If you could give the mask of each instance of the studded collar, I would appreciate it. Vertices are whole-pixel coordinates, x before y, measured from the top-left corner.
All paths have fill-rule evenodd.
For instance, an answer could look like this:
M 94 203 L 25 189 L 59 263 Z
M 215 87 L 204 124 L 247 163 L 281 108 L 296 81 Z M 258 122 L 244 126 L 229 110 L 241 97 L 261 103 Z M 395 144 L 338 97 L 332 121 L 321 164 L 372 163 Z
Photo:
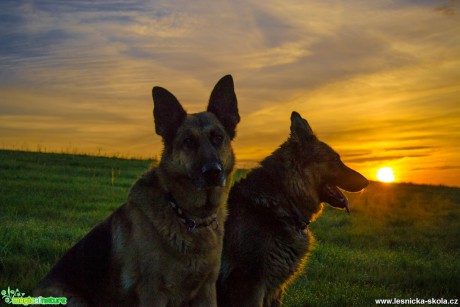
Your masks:
M 182 208 L 179 206 L 171 194 L 168 194 L 168 202 L 169 206 L 173 209 L 180 222 L 186 226 L 188 232 L 192 233 L 195 229 L 205 227 L 212 227 L 213 230 L 217 230 L 219 226 L 216 213 L 210 215 L 204 218 L 194 218 L 190 215 Z

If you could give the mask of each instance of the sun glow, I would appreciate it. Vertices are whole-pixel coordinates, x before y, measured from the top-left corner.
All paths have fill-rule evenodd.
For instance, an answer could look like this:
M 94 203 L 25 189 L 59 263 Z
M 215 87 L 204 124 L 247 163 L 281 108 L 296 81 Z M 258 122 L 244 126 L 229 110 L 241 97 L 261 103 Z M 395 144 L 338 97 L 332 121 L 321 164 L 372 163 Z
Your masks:
M 377 175 L 378 180 L 382 182 L 393 182 L 395 178 L 394 176 L 393 169 L 389 167 L 383 167 L 378 170 Z

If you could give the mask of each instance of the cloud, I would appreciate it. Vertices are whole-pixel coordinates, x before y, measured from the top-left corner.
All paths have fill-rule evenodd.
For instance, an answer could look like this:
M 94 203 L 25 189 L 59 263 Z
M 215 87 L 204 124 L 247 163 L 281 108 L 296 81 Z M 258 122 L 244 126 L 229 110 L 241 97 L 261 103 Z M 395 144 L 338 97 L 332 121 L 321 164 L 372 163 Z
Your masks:
M 415 151 L 424 150 L 429 150 L 436 149 L 436 147 L 432 146 L 409 146 L 407 147 L 400 147 L 390 148 L 386 148 L 386 151 L 408 151 L 417 150 Z
M 300 112 L 323 140 L 331 144 L 347 162 L 373 166 L 385 158 L 400 162 L 406 160 L 423 162 L 427 155 L 441 167 L 443 160 L 452 159 L 460 146 L 460 107 L 458 103 L 460 95 L 458 21 L 454 12 L 458 11 L 458 1 L 416 1 L 380 2 L 346 1 L 310 2 L 290 0 L 252 1 L 109 1 L 22 2 L 6 1 L 0 2 L 0 103 L 1 129 L 8 132 L 1 142 L 26 139 L 30 144 L 42 139 L 57 145 L 66 137 L 96 147 L 101 143 L 108 151 L 123 145 L 129 152 L 161 153 L 161 140 L 153 133 L 151 89 L 154 85 L 164 86 L 177 96 L 189 112 L 204 111 L 212 87 L 223 74 L 233 73 L 242 120 L 239 126 L 235 149 L 240 161 L 257 161 L 276 149 L 289 135 L 289 114 L 294 110 Z
M 415 158 L 426 157 L 430 155 L 424 154 L 419 154 L 417 155 L 401 155 L 389 156 L 368 156 L 370 157 L 357 158 L 347 159 L 347 162 L 353 163 L 372 162 L 385 162 L 393 160 L 398 160 L 406 158 Z
M 427 170 L 453 170 L 460 169 L 460 165 L 442 165 L 444 166 L 430 167 L 425 167 L 419 168 L 417 167 L 410 169 L 414 171 Z
M 436 11 L 438 11 L 448 16 L 452 16 L 456 15 L 459 9 L 459 1 L 457 0 L 450 0 L 448 3 L 440 5 L 436 7 Z

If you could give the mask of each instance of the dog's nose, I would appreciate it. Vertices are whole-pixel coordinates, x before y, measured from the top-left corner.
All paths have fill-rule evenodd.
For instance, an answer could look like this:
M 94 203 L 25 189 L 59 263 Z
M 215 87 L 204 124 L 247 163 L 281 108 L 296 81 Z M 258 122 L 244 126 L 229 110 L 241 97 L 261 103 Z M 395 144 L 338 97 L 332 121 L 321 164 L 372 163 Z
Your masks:
M 202 171 L 202 175 L 209 181 L 215 181 L 219 179 L 222 173 L 222 168 L 221 164 L 217 162 L 212 162 L 214 163 L 208 163 L 203 166 L 201 170 Z

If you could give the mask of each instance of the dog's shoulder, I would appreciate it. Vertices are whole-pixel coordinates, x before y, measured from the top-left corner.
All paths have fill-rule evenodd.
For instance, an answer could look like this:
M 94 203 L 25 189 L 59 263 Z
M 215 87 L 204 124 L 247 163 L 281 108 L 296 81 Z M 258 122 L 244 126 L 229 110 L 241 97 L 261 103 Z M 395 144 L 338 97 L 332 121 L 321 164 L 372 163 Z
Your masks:
M 164 192 L 161 187 L 160 180 L 158 172 L 158 168 L 151 168 L 142 175 L 134 184 L 131 188 L 127 200 L 128 203 L 143 204 L 149 204 L 153 203 L 156 199 L 160 198 Z
M 141 232 L 143 233 L 147 233 L 147 229 L 152 227 L 156 229 L 155 231 L 163 234 L 162 229 L 174 228 L 174 221 L 170 218 L 173 216 L 172 213 L 167 205 L 167 194 L 166 189 L 162 188 L 160 176 L 158 168 L 151 168 L 142 175 L 134 184 L 131 188 L 127 198 L 126 204 L 120 208 L 120 213 L 126 216 L 127 221 Z
M 160 189 L 160 181 L 158 172 L 158 168 L 151 168 L 145 172 L 134 184 L 131 189 L 129 197 L 130 196 L 131 196 L 136 193 L 137 193 L 142 190 L 149 189 Z
M 267 208 L 279 205 L 279 203 L 283 201 L 285 194 L 281 190 L 281 183 L 270 173 L 262 166 L 251 171 L 246 178 L 242 179 L 233 186 L 230 192 L 229 197 L 228 206 L 230 210 L 235 209 L 235 207 L 247 208 L 258 207 L 263 207 Z

